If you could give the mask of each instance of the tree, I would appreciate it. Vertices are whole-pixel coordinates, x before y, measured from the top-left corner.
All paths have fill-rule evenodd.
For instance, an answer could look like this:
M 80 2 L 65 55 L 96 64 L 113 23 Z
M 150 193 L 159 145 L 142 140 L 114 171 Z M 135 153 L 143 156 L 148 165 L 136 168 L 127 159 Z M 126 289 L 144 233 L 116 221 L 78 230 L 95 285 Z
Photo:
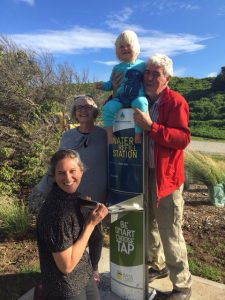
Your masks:
M 6 171 L 13 167 L 15 175 L 12 182 L 21 185 L 25 183 L 33 185 L 37 179 L 41 176 L 44 170 L 45 162 L 57 148 L 59 137 L 62 133 L 55 124 L 55 112 L 64 112 L 68 109 L 69 103 L 76 93 L 80 93 L 83 81 L 88 79 L 86 72 L 81 76 L 67 64 L 56 65 L 52 56 L 48 53 L 36 53 L 29 49 L 21 49 L 15 43 L 5 36 L 0 36 L 0 103 L 1 107 L 0 114 L 0 155 L 1 159 L 0 164 L 1 169 Z M 0 179 L 0 193 L 4 191 L 15 191 L 15 187 L 9 188 L 11 181 L 7 183 L 5 177 Z
M 221 70 L 220 72 L 214 80 L 213 83 L 212 87 L 213 91 L 225 91 L 225 66 L 224 66 L 220 68 L 222 69 Z

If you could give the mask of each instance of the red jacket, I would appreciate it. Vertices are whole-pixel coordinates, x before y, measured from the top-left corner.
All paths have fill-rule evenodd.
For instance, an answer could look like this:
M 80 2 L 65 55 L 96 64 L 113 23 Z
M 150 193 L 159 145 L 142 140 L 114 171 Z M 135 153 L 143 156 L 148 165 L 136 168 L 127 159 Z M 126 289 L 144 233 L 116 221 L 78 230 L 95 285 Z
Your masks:
M 172 90 L 167 87 L 163 92 L 158 110 L 158 118 L 157 122 L 153 122 L 150 132 L 150 138 L 155 141 L 154 148 L 154 152 L 157 188 L 158 194 L 158 200 L 170 194 L 183 184 L 185 180 L 184 169 L 184 150 L 190 142 L 190 131 L 188 127 L 189 117 L 189 108 L 188 104 L 182 95 Z

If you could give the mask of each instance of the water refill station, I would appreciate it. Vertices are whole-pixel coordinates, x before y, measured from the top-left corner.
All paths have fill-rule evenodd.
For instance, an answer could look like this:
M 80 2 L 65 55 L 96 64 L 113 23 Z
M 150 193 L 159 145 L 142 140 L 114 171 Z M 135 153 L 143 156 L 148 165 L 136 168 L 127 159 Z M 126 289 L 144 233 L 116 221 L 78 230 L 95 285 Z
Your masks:
M 111 215 L 110 230 L 110 259 L 111 289 L 113 293 L 119 296 L 123 299 L 133 300 L 140 299 L 138 300 L 154 299 L 150 296 L 154 291 L 148 291 L 147 262 L 147 223 L 148 197 L 147 188 L 148 184 L 147 141 L 146 137 L 143 133 L 143 141 L 139 144 L 135 144 L 134 139 L 134 130 L 133 109 L 120 109 L 116 116 L 113 127 L 115 139 L 114 144 L 109 145 L 109 187 L 110 191 L 109 202 L 109 211 Z

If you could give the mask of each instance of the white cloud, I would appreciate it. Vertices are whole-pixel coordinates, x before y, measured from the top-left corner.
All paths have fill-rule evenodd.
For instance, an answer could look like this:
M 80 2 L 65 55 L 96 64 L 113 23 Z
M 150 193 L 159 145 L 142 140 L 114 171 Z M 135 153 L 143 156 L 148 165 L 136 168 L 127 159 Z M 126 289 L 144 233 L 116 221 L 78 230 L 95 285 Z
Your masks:
M 212 72 L 210 73 L 205 77 L 215 77 L 219 74 L 216 72 Z
M 124 22 L 128 20 L 133 13 L 135 11 L 130 7 L 126 7 L 124 8 L 119 12 L 114 13 L 110 13 L 108 16 L 108 19 L 117 21 L 122 22 Z
M 114 48 L 114 42 L 116 37 L 114 34 L 106 32 L 96 29 L 90 29 L 77 26 L 69 30 L 61 31 L 45 31 L 40 33 L 34 34 L 15 34 L 10 36 L 18 45 L 32 49 L 37 51 L 39 50 L 43 50 L 54 53 L 67 53 L 78 54 L 85 50 L 91 51 L 97 49 L 110 48 Z
M 113 66 L 119 63 L 117 62 L 119 61 L 114 60 L 116 61 L 98 61 L 98 60 L 93 62 L 101 64 L 108 66 Z
M 34 6 L 35 4 L 35 0 L 17 0 L 17 1 L 26 3 L 27 4 L 31 6 Z
M 114 20 L 107 20 L 106 23 L 107 24 L 109 28 L 113 29 L 117 29 L 120 33 L 121 32 L 125 30 L 132 30 L 137 33 L 144 33 L 147 31 L 141 26 L 136 24 L 132 24 L 121 22 Z
M 147 57 L 157 52 L 161 52 L 171 56 L 176 55 L 181 53 L 194 52 L 204 49 L 206 46 L 202 42 L 205 40 L 212 38 L 213 37 L 204 37 L 188 34 L 170 34 L 164 33 L 157 31 L 152 32 L 147 36 L 143 36 L 139 38 L 142 50 L 141 54 L 143 57 Z
M 174 0 L 176 1 L 160 0 L 155 0 L 148 3 L 145 3 L 145 9 L 148 9 L 148 13 L 151 15 L 165 15 L 167 14 L 176 12 L 180 10 L 187 11 L 195 10 L 199 10 L 200 8 L 200 6 L 195 4 L 194 1 L 181 1 L 181 2 Z
M 72 29 L 63 31 L 44 31 L 39 33 L 29 34 L 16 34 L 9 36 L 15 41 L 17 45 L 38 51 L 39 50 L 43 50 L 54 53 L 80 54 L 82 52 L 90 52 L 102 49 L 114 49 L 114 43 L 116 38 L 116 34 L 98 29 L 83 28 L 75 25 Z M 142 35 L 140 33 L 139 38 L 141 46 L 141 57 L 147 57 L 157 52 L 162 52 L 168 55 L 175 55 L 183 53 L 200 51 L 206 47 L 202 42 L 213 37 L 207 37 L 188 34 L 169 34 L 158 31 L 149 31 L 145 30 Z
M 165 15 L 170 14 L 175 12 L 180 13 L 179 11 L 184 11 L 199 10 L 201 7 L 192 2 L 194 1 L 184 0 L 181 2 L 174 0 L 154 0 L 147 2 L 140 2 L 137 4 L 127 7 L 122 8 L 119 12 L 111 12 L 106 18 L 105 24 L 112 29 L 118 29 L 119 31 L 123 31 L 127 29 L 132 30 L 138 33 L 143 33 L 147 31 L 143 27 L 136 24 L 130 20 L 131 18 L 136 12 L 148 14 L 148 16 L 161 15 Z
M 139 32 L 143 30 L 141 26 L 132 24 L 125 23 L 130 19 L 134 11 L 131 7 L 126 7 L 122 9 L 120 10 L 122 11 L 115 13 L 110 13 L 107 17 L 105 23 L 109 28 L 114 29 L 118 29 L 119 31 L 123 31 L 127 29 L 132 30 L 136 32 Z

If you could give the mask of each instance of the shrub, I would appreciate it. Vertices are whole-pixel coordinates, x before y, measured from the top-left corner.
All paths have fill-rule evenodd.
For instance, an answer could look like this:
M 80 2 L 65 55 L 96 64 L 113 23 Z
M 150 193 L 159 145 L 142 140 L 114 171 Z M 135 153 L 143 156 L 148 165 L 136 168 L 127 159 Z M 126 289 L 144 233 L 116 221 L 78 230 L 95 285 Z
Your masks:
M 26 234 L 28 229 L 30 225 L 31 216 L 28 207 L 23 204 L 24 203 L 18 201 L 17 199 L 8 197 L 1 197 L 0 214 L 0 227 L 11 237 L 22 237 Z
M 19 184 L 18 184 L 14 182 L 7 182 L 9 183 L 4 182 L 0 182 L 0 193 L 2 196 L 6 196 L 6 195 L 10 196 L 19 191 L 20 189 L 20 188 Z
M 31 186 L 36 184 L 45 173 L 46 173 L 47 169 L 47 162 L 51 156 L 56 150 L 58 147 L 59 134 L 55 134 L 52 138 L 52 140 L 43 140 L 39 142 L 34 143 L 31 148 L 30 151 L 23 156 L 21 158 L 21 162 L 23 169 L 23 184 L 26 184 Z
M 218 207 L 223 208 L 225 205 L 225 162 L 216 160 L 209 156 L 203 154 L 199 152 L 186 151 L 185 161 L 185 165 L 186 179 L 185 188 L 188 189 L 190 183 L 197 182 L 201 182 L 205 184 L 208 188 L 209 195 L 209 199 L 212 204 Z
M 0 151 L 0 157 L 4 159 L 8 159 L 11 158 L 14 153 L 15 150 L 9 147 L 3 147 L 5 148 L 1 148 Z
M 8 165 L 4 165 L 6 166 L 2 166 L 0 170 L 0 180 L 7 181 L 11 181 L 9 180 L 13 179 L 16 174 L 16 170 L 10 166 Z
M 207 155 L 203 154 L 199 152 L 186 151 L 185 154 L 185 169 L 188 174 L 192 179 L 193 181 L 198 182 L 203 182 L 207 187 L 216 185 L 217 184 L 221 183 L 225 183 L 225 163 L 222 161 L 218 161 Z

